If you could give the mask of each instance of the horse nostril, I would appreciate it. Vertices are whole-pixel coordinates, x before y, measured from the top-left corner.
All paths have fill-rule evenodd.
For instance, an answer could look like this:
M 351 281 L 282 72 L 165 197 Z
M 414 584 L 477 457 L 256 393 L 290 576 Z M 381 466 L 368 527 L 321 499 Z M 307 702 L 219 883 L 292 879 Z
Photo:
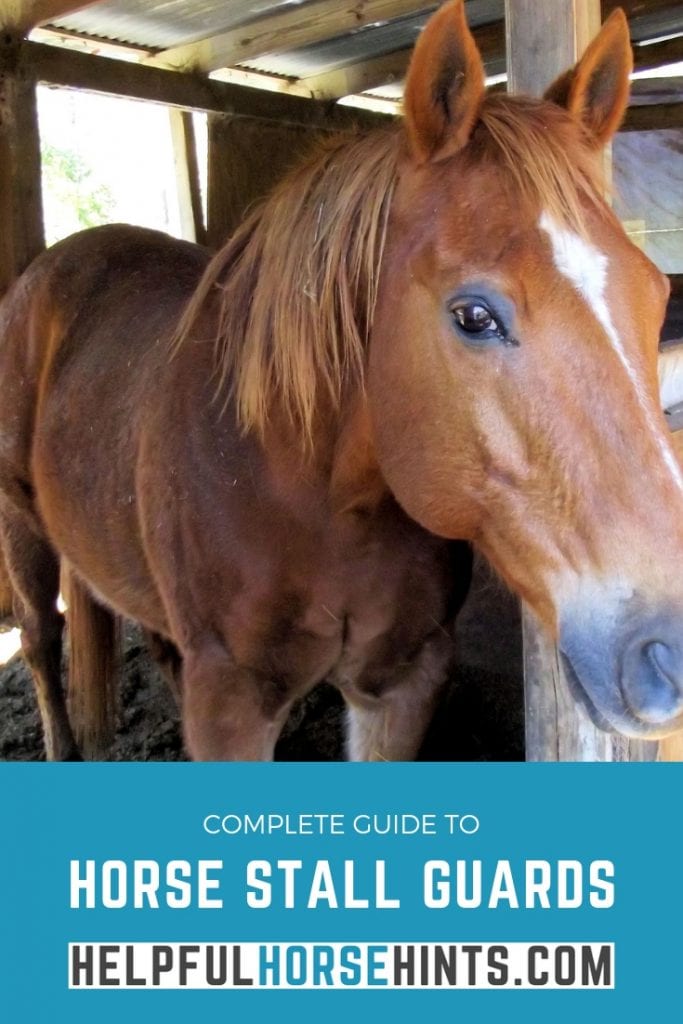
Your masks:
M 677 669 L 678 668 L 674 650 L 662 642 L 658 641 L 653 641 L 643 645 L 643 654 L 652 664 L 656 672 L 676 686 L 675 682 Z
M 683 708 L 683 658 L 677 646 L 671 646 L 661 641 L 649 641 L 640 647 L 631 663 L 623 682 L 623 690 L 626 700 L 634 714 L 643 721 L 654 723 L 663 723 L 678 715 Z

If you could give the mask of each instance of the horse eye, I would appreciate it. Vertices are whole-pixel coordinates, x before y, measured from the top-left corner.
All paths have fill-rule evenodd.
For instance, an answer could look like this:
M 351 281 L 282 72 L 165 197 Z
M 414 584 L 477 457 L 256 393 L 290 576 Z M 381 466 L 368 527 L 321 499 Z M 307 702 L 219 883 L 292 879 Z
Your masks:
M 494 315 L 486 301 L 479 297 L 462 297 L 453 301 L 449 306 L 449 312 L 456 330 L 465 343 L 475 347 L 483 347 L 499 345 L 518 347 L 519 342 L 511 333 L 508 324 L 497 311 Z
M 499 325 L 488 308 L 480 303 L 469 302 L 455 306 L 450 310 L 458 326 L 467 334 L 475 336 L 503 336 Z

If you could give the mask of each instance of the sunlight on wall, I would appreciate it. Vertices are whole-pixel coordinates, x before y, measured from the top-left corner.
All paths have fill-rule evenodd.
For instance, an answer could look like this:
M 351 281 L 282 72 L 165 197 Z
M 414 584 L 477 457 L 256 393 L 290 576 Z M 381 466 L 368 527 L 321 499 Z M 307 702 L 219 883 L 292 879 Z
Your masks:
M 20 649 L 20 634 L 18 629 L 12 629 L 7 632 L 0 634 L 0 666 L 6 664 Z
M 75 91 L 42 87 L 37 90 L 43 167 L 43 196 L 46 236 L 48 244 L 81 229 L 103 223 L 126 222 L 158 229 L 180 237 L 181 227 L 168 109 L 163 106 Z

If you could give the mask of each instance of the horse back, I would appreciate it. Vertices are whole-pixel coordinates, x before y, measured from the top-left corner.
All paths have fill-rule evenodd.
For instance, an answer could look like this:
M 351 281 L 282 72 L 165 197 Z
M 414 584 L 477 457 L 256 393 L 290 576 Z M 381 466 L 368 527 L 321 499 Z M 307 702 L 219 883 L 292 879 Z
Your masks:
M 127 225 L 108 225 L 76 233 L 42 253 L 12 286 L 0 304 L 0 377 L 3 389 L 2 407 L 18 414 L 27 403 L 34 414 L 43 394 L 69 357 L 92 358 L 96 377 L 107 374 L 122 347 L 133 348 L 140 358 L 147 343 L 160 340 L 159 330 L 173 331 L 181 308 L 194 289 L 208 261 L 208 253 L 200 247 L 174 239 L 159 232 Z M 143 322 L 152 320 L 151 328 L 142 331 Z
M 143 228 L 113 225 L 78 233 L 44 252 L 14 284 L 0 305 L 0 491 L 2 499 L 31 517 L 64 556 L 109 576 L 110 566 L 100 565 L 128 535 L 129 561 L 144 575 L 134 518 L 136 454 L 141 420 L 155 392 L 155 383 L 169 359 L 169 341 L 184 305 L 194 290 L 209 258 L 204 249 Z M 87 510 L 98 525 L 87 531 L 75 527 Z

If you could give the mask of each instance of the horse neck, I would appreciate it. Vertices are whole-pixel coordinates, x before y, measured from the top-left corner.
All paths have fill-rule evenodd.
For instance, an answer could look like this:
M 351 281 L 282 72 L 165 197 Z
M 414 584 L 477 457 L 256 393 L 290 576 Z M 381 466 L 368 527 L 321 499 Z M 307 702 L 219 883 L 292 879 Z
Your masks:
M 272 473 L 289 483 L 299 479 L 306 488 L 313 488 L 324 496 L 326 505 L 333 514 L 356 512 L 372 513 L 389 493 L 376 460 L 370 417 L 364 396 L 358 391 L 338 409 L 317 410 L 311 443 L 305 444 L 299 432 L 285 415 L 274 415 L 262 441 L 263 451 Z
M 343 416 L 339 419 L 329 477 L 329 488 L 332 507 L 341 512 L 359 511 L 370 512 L 376 509 L 389 492 L 380 470 L 376 454 L 371 420 L 366 398 L 362 392 L 358 392 L 348 405 Z

